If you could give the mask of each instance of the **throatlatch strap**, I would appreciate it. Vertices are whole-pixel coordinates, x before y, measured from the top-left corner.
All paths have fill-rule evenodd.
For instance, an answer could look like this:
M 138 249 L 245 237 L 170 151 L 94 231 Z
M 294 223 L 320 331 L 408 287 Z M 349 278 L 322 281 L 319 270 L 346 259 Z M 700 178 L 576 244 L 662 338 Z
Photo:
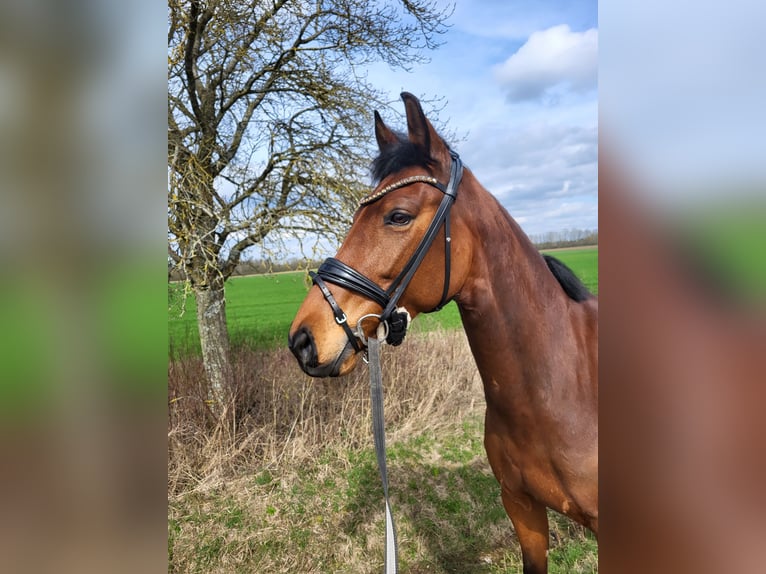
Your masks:
M 376 456 L 380 472 L 385 501 L 386 536 L 385 569 L 385 574 L 397 574 L 397 548 L 395 528 L 389 500 L 386 459 L 385 430 L 383 407 L 383 399 L 382 378 L 380 360 L 380 341 L 375 337 L 369 337 L 367 342 L 370 379 L 372 419 Z
M 444 224 L 445 236 L 445 268 L 443 292 L 439 304 L 430 312 L 436 312 L 440 310 L 448 303 L 451 269 L 451 243 L 450 218 L 446 217 Z

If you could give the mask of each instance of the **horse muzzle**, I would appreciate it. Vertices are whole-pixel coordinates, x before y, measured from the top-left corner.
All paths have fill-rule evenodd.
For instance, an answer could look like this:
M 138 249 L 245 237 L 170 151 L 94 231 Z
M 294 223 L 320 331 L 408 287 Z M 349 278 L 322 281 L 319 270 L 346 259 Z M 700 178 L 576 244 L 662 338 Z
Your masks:
M 307 374 L 313 377 L 336 377 L 346 373 L 341 371 L 346 360 L 353 351 L 348 345 L 344 347 L 334 360 L 328 362 L 320 363 L 315 340 L 310 330 L 305 327 L 300 327 L 295 333 L 291 333 L 288 337 L 288 344 L 289 348 L 297 360 L 302 370 Z M 346 372 L 351 369 L 345 369 Z

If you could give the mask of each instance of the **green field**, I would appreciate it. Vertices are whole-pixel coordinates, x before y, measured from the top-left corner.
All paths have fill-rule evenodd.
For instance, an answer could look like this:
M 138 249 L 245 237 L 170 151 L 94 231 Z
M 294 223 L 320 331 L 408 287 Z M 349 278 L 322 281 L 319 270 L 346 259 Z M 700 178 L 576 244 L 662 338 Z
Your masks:
M 246 345 L 256 348 L 272 348 L 284 344 L 293 318 L 306 294 L 309 284 L 307 276 L 304 272 L 285 273 L 231 278 L 226 285 L 227 320 L 231 339 L 234 345 Z M 196 321 L 196 310 L 193 296 L 184 297 L 180 284 L 170 284 L 169 289 L 169 307 L 168 330 L 171 356 L 200 353 Z M 598 247 L 586 247 L 549 252 L 569 266 L 593 293 L 598 293 Z M 459 328 L 461 324 L 457 307 L 453 302 L 438 313 L 420 316 L 413 325 L 415 330 L 428 331 L 437 328 Z

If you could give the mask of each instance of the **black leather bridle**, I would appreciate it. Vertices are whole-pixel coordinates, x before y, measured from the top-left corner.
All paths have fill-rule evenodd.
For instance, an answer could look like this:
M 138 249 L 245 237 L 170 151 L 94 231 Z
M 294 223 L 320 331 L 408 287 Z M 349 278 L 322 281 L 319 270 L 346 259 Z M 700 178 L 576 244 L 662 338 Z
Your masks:
M 358 353 L 364 349 L 365 339 L 361 325 L 362 317 L 356 327 L 356 332 L 349 326 L 347 317 L 336 301 L 325 282 L 332 283 L 355 292 L 378 303 L 384 309 L 378 317 L 380 322 L 386 326 L 386 342 L 394 346 L 401 344 L 406 333 L 408 318 L 406 312 L 396 310 L 399 301 L 433 242 L 443 224 L 445 229 L 445 276 L 442 296 L 439 304 L 429 312 L 438 311 L 449 301 L 448 296 L 450 279 L 451 251 L 450 221 L 449 214 L 456 197 L 463 172 L 462 163 L 457 153 L 450 150 L 451 160 L 450 179 L 446 186 L 429 176 L 422 175 L 409 177 L 394 183 L 360 201 L 360 207 L 373 203 L 391 191 L 416 183 L 426 183 L 440 190 L 444 196 L 422 240 L 405 266 L 389 287 L 384 290 L 368 278 L 351 267 L 335 258 L 328 258 L 320 266 L 316 273 L 310 273 L 313 283 L 317 285 L 332 309 L 336 321 L 344 330 L 354 350 Z

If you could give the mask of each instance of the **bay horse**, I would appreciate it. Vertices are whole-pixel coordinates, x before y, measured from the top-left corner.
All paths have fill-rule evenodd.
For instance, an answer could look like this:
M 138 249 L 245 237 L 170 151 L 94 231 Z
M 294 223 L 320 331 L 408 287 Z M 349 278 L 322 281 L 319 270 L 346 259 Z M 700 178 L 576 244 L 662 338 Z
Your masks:
M 410 319 L 442 307 L 447 302 L 455 299 L 484 387 L 486 407 L 484 444 L 492 470 L 500 485 L 503 505 L 515 528 L 522 552 L 524 574 L 546 573 L 549 538 L 547 506 L 598 534 L 598 351 L 598 302 L 568 268 L 553 258 L 541 255 L 511 216 L 480 183 L 433 128 L 416 97 L 403 92 L 408 134 L 393 132 L 375 111 L 375 132 L 379 153 L 372 166 L 375 190 L 361 201 L 352 225 L 335 258 L 328 258 L 312 276 L 314 283 L 291 325 L 287 343 L 304 371 L 311 376 L 339 376 L 350 372 L 364 352 L 366 339 L 384 322 L 387 343 L 400 344 Z

